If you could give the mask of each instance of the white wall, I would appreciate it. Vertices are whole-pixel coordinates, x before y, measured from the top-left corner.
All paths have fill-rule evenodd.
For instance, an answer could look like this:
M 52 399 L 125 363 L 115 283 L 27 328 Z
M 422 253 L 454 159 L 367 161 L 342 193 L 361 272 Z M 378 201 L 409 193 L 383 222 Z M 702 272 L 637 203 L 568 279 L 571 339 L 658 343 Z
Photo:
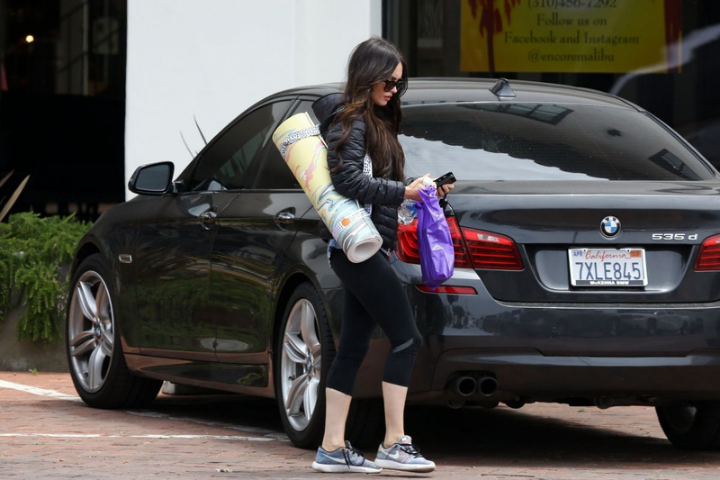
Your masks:
M 348 55 L 354 46 L 371 36 L 381 34 L 381 0 L 128 0 L 128 45 L 126 106 L 125 169 L 126 182 L 138 166 L 159 161 L 174 161 L 177 174 L 188 165 L 193 156 L 183 142 L 181 133 L 193 153 L 199 151 L 204 144 L 193 121 L 195 117 L 208 141 L 246 108 L 269 94 L 285 89 L 308 84 L 343 81 Z

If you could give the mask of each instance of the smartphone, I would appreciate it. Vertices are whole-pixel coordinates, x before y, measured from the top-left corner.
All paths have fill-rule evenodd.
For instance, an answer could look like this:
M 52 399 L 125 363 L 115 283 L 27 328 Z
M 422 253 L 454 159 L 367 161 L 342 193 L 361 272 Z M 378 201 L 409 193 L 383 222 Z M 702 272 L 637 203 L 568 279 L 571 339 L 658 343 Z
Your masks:
M 435 184 L 439 187 L 445 184 L 451 184 L 453 183 L 457 180 L 452 172 L 447 172 L 447 173 L 435 179 L 434 180 Z

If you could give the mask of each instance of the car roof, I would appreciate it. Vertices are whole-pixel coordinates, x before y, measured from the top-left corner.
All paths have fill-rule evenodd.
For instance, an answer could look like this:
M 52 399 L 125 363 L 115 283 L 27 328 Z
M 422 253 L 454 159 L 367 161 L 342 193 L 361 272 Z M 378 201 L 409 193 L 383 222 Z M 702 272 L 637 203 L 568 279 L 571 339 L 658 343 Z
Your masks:
M 643 109 L 622 98 L 601 91 L 571 86 L 540 82 L 486 78 L 409 78 L 408 89 L 402 99 L 403 107 L 424 104 L 473 102 L 533 103 L 578 104 L 619 107 L 635 110 Z M 341 82 L 300 87 L 280 92 L 277 96 L 290 94 L 316 96 L 317 97 L 332 93 L 342 92 L 343 86 Z M 498 98 L 491 90 L 495 86 L 501 87 L 504 80 L 515 96 Z

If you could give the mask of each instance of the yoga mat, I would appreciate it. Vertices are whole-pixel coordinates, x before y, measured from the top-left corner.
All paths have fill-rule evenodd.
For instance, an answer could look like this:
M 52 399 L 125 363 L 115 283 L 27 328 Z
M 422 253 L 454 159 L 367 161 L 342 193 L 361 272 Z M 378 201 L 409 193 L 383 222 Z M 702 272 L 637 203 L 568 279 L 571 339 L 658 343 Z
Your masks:
M 332 183 L 327 164 L 327 146 L 307 113 L 303 112 L 292 116 L 279 125 L 273 134 L 273 141 L 319 215 L 343 250 L 350 261 L 359 263 L 369 258 L 379 250 L 382 244 L 382 240 L 367 212 L 362 208 L 357 200 L 345 197 L 336 191 Z

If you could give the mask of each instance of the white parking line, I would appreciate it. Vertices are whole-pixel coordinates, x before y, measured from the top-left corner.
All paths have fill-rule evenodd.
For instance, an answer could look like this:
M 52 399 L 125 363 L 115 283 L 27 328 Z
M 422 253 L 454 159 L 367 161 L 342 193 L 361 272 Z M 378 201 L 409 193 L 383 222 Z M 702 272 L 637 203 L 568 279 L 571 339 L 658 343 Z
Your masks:
M 285 441 L 290 441 L 287 435 L 268 429 L 257 427 L 244 426 L 233 423 L 204 420 L 199 420 L 191 417 L 179 416 L 173 416 L 158 412 L 146 410 L 137 410 L 133 411 L 129 410 L 125 412 L 127 413 L 140 416 L 177 421 L 183 421 L 197 423 L 207 426 L 219 427 L 247 432 L 265 436 L 274 440 Z
M 271 441 L 273 440 L 289 441 L 288 437 L 282 433 L 267 429 L 241 425 L 233 423 L 210 421 L 197 419 L 190 417 L 178 417 L 147 410 L 135 411 L 131 410 L 123 410 L 127 413 L 140 416 L 176 421 L 185 421 L 210 426 L 214 426 L 261 435 L 264 437 L 220 436 L 216 438 L 244 440 Z M 36 395 L 77 402 L 83 401 L 78 397 L 51 390 L 38 388 L 11 382 L 0 380 L 0 388 L 12 389 Z M 187 436 L 183 435 L 155 436 L 126 436 L 141 438 L 215 438 L 215 436 Z M 55 434 L 0 434 L 0 436 L 52 436 Z M 101 435 L 109 438 L 121 436 L 109 435 Z M 71 434 L 59 434 L 72 438 Z M 92 438 L 95 434 L 88 434 L 87 438 Z
M 0 381 L 0 388 L 12 389 L 29 393 L 36 395 L 49 397 L 71 401 L 81 401 L 80 397 L 65 394 L 52 390 L 43 389 L 1 380 Z
M 35 438 L 39 437 L 46 438 L 131 438 L 154 439 L 209 439 L 239 441 L 250 441 L 267 442 L 274 441 L 274 438 L 260 437 L 253 437 L 230 435 L 194 435 L 172 434 L 156 434 L 134 435 L 117 435 L 95 434 L 50 434 L 36 433 L 32 434 L 12 433 L 0 433 L 0 437 L 27 438 Z

